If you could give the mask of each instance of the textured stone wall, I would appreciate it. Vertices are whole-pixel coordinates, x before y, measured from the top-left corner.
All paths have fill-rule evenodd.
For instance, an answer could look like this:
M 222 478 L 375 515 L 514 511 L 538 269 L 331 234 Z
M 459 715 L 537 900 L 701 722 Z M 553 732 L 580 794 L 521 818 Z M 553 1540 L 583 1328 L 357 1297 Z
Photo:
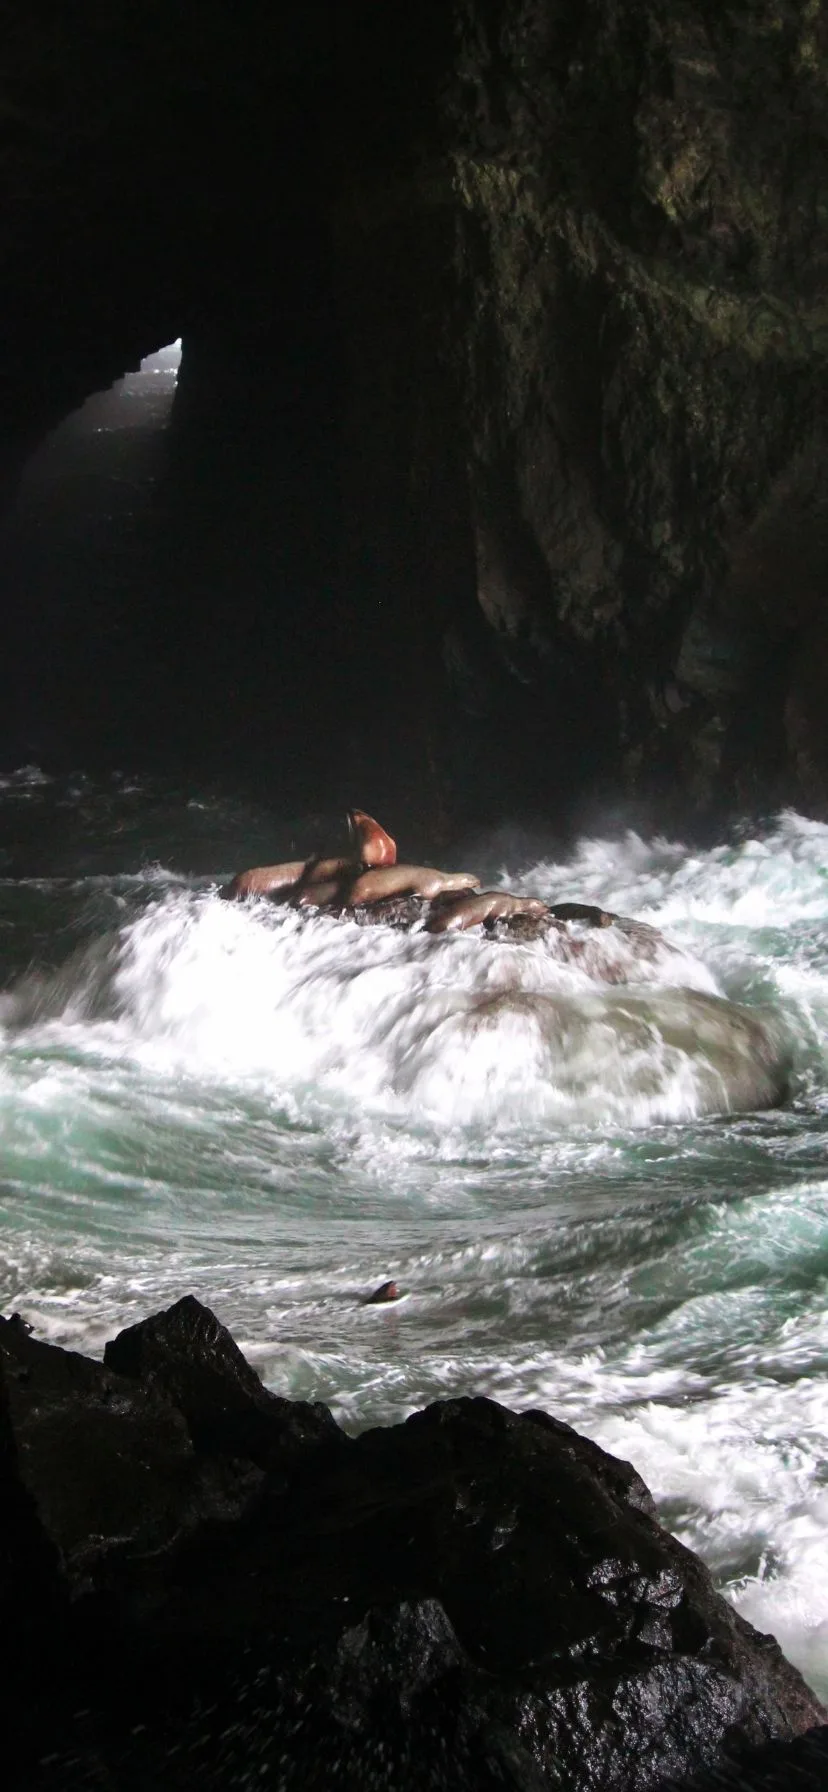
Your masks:
M 415 485 L 420 467 L 453 462 L 455 580 L 447 586 L 438 556 L 426 577 L 450 699 L 444 763 L 450 789 L 463 787 L 463 766 L 490 767 L 495 796 L 522 788 L 525 808 L 560 807 L 568 790 L 599 800 L 641 799 L 662 816 L 795 802 L 824 811 L 828 797 L 828 733 L 822 719 L 828 662 L 825 586 L 828 481 L 824 431 L 828 239 L 826 18 L 817 2 L 717 4 L 621 0 L 458 0 L 452 64 L 411 147 L 409 174 L 362 223 L 366 267 L 383 239 L 426 314 L 438 263 L 446 296 L 432 329 L 433 385 L 451 390 L 453 440 L 445 440 L 445 403 L 433 405 L 430 436 L 412 407 L 397 447 Z M 401 574 L 390 553 L 384 571 L 391 586 Z M 462 540 L 470 542 L 471 564 L 459 571 Z M 453 219 L 453 248 L 445 251 L 447 211 Z
M 40 1 L 14 27 L 3 80 L 6 272 L 0 369 L 5 425 L 0 460 L 12 469 L 33 437 L 83 395 L 166 338 L 253 341 L 262 376 L 254 429 L 237 464 L 266 485 L 269 402 L 276 436 L 296 399 L 295 329 L 284 330 L 286 272 L 296 314 L 327 313 L 318 337 L 330 371 L 309 373 L 312 419 L 299 452 L 332 469 L 330 504 L 320 521 L 341 567 L 308 631 L 306 667 L 293 615 L 291 661 L 313 692 L 320 626 L 334 643 L 344 700 L 320 705 L 319 728 L 333 712 L 343 778 L 374 778 L 372 802 L 402 794 L 435 815 L 555 814 L 622 800 L 664 822 L 789 802 L 828 812 L 825 375 L 828 340 L 828 23 L 820 0 L 443 0 L 403 13 L 372 0 L 307 9 L 301 19 L 241 19 L 224 0 L 143 9 L 83 7 L 71 28 Z M 253 537 L 227 536 L 228 584 L 249 607 L 249 639 L 275 638 L 282 542 L 269 548 L 266 506 L 251 509 L 257 571 L 247 596 L 242 567 Z M 303 525 L 288 553 L 300 578 Z M 252 357 L 236 352 L 245 380 L 256 378 Z M 250 688 L 268 695 L 261 662 Z
M 823 636 L 826 463 L 822 431 L 828 344 L 826 132 L 827 24 L 819 4 L 640 4 L 619 0 L 583 5 L 527 0 L 518 5 L 466 3 L 453 112 L 461 267 L 470 301 L 465 340 L 473 503 L 477 521 L 479 597 L 495 632 L 529 651 L 539 700 L 562 667 L 603 715 L 625 787 L 677 784 L 702 807 L 717 789 L 736 802 L 816 794 L 820 741 L 809 726 L 811 648 Z

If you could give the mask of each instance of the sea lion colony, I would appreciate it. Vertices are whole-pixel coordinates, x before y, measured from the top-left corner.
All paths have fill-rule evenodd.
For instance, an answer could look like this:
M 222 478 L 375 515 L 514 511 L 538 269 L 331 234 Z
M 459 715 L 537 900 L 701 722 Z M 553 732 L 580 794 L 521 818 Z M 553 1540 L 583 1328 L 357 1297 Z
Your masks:
M 353 808 L 347 817 L 354 850 L 352 857 L 314 857 L 240 871 L 220 893 L 226 901 L 260 897 L 298 910 L 322 912 L 367 924 L 382 923 L 407 929 L 419 924 L 431 935 L 451 934 L 477 929 L 490 938 L 522 942 L 546 938 L 557 959 L 574 963 L 603 982 L 625 982 L 629 974 L 629 953 L 596 952 L 589 935 L 602 928 L 623 935 L 636 960 L 652 961 L 660 950 L 676 951 L 655 929 L 582 903 L 547 904 L 543 899 L 499 890 L 481 890 L 479 878 L 467 872 L 445 872 L 432 867 L 398 863 L 395 840 L 365 811 Z

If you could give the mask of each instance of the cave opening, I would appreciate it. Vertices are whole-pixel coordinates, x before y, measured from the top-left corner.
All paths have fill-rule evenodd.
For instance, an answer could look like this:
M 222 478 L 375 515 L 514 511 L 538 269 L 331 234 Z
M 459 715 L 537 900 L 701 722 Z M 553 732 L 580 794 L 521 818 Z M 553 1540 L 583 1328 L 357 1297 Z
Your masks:
M 111 384 L 89 396 L 43 437 L 22 467 L 12 501 L 0 527 L 6 575 L 7 635 L 5 726 L 9 755 L 56 766 L 115 758 L 138 719 L 130 716 L 130 704 L 141 681 L 136 660 L 142 644 L 138 619 L 146 608 L 146 592 L 157 576 L 156 547 L 170 424 L 182 355 L 181 337 L 149 352 Z
M 260 777 L 283 791 L 286 802 L 313 804 L 332 767 L 341 761 L 349 653 L 337 624 L 338 502 L 334 465 L 338 401 L 327 255 L 314 218 L 282 219 L 278 264 L 254 267 L 246 254 L 241 290 L 190 290 L 182 336 L 131 363 L 135 370 L 89 396 L 41 440 L 26 462 L 2 526 L 7 602 L 7 634 L 0 746 L 7 762 L 35 761 L 51 768 L 129 768 Z
M 790 131 L 796 206 L 785 205 L 777 255 L 760 237 L 778 199 L 747 206 L 713 108 L 717 200 L 676 194 L 662 166 L 661 91 L 642 138 L 638 96 L 652 75 L 646 23 L 619 37 L 573 7 L 522 15 L 500 39 L 496 7 L 444 7 L 402 16 L 369 0 L 240 22 L 223 0 L 180 0 L 145 34 L 120 4 L 44 35 L 26 27 L 9 47 L 17 119 L 0 353 L 0 478 L 9 493 L 42 437 L 159 344 L 183 337 L 184 351 L 151 504 L 120 530 L 119 571 L 107 603 L 102 557 L 72 541 L 51 550 L 54 578 L 21 583 L 20 544 L 3 528 L 7 652 L 0 673 L 0 759 L 224 770 L 267 782 L 288 808 L 342 800 L 498 818 L 630 805 L 636 812 L 716 814 L 748 789 L 769 787 L 769 800 L 817 800 L 827 756 L 820 717 L 824 630 L 819 617 L 826 511 L 821 329 L 803 220 L 818 215 L 809 133 L 822 105 L 805 66 L 790 71 L 772 131 Z M 689 689 L 665 705 L 688 615 L 720 601 L 741 543 L 797 484 L 796 573 L 816 592 L 787 673 L 749 696 L 758 724 L 743 730 L 729 697 Z M 712 27 L 702 27 L 738 136 L 746 126 L 740 75 Z M 764 606 L 760 552 L 749 554 L 737 619 Z M 496 561 L 505 600 L 494 617 L 479 575 Z M 755 74 L 776 94 L 775 59 L 764 39 Z M 745 257 L 749 247 L 763 278 L 754 292 Z M 632 197 L 631 147 L 645 155 Z M 777 297 L 764 303 L 770 265 Z M 45 522 L 36 555 L 48 559 Z

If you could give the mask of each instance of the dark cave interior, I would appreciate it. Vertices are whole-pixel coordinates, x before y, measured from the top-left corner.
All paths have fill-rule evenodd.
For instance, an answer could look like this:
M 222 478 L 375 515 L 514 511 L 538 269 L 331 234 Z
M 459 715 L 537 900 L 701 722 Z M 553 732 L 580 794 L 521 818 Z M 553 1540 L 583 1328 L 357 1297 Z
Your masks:
M 335 498 L 330 446 L 336 411 L 331 285 L 324 196 L 327 178 L 319 119 L 330 101 L 324 14 L 308 9 L 289 32 L 273 25 L 238 31 L 225 7 L 144 8 L 131 29 L 128 8 L 84 9 L 85 30 L 76 35 L 41 7 L 42 42 L 28 26 L 20 32 L 20 73 L 30 130 L 40 115 L 24 78 L 51 56 L 51 78 L 64 84 L 54 123 L 64 134 L 58 183 L 50 166 L 25 210 L 29 255 L 18 252 L 16 289 L 5 288 L 14 363 L 4 367 L 7 466 L 13 480 L 36 439 L 90 392 L 107 385 L 165 342 L 184 336 L 181 375 L 149 502 L 113 518 L 103 485 L 51 558 L 49 591 L 32 604 L 26 541 L 7 562 L 6 759 L 21 755 L 66 763 L 211 766 L 286 750 L 307 712 L 295 635 L 310 628 L 321 691 L 332 677 L 324 611 L 332 606 Z M 303 758 L 312 778 L 321 772 L 312 749 Z M 47 505 L 38 522 L 41 535 L 52 527 Z
M 826 542 L 822 296 L 828 231 L 818 200 L 825 167 L 824 63 L 825 31 L 792 2 L 773 41 L 768 7 L 636 7 L 624 0 L 553 6 L 546 0 L 461 0 L 401 14 L 370 0 L 240 16 L 225 0 L 85 4 L 71 17 L 41 0 L 13 18 L 6 57 L 2 388 L 6 653 L 3 657 L 0 762 L 225 772 L 268 786 L 290 810 L 354 798 L 435 819 L 565 816 L 616 804 L 662 817 L 762 808 L 786 800 L 822 813 L 828 781 L 822 671 L 828 660 L 823 588 Z M 48 432 L 85 400 L 179 336 L 184 354 L 162 456 L 134 513 L 55 535 L 50 563 L 48 506 L 25 544 L 13 517 L 19 473 Z

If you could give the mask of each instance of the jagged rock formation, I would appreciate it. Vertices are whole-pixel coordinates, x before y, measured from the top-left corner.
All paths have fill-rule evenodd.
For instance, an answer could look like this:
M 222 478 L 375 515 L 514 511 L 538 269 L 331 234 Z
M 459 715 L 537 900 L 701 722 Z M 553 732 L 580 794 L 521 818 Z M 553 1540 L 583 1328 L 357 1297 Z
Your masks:
M 399 13 L 368 0 L 240 25 L 227 0 L 174 0 L 162 9 L 88 8 L 64 27 L 39 3 L 22 13 L 8 42 L 4 83 L 7 275 L 4 288 L 5 463 L 12 467 L 40 428 L 139 353 L 182 331 L 184 366 L 167 505 L 166 579 L 142 620 L 147 664 L 157 664 L 153 744 L 194 753 L 205 699 L 221 759 L 286 742 L 314 695 L 307 782 L 362 783 L 379 805 L 403 791 L 433 816 L 555 810 L 624 796 L 692 817 L 789 800 L 828 813 L 827 628 L 823 590 L 828 528 L 825 432 L 828 26 L 817 0 L 463 0 Z M 394 727 L 393 754 L 376 752 Z
M 828 337 L 826 171 L 826 22 L 812 4 L 715 5 L 462 0 L 458 42 L 443 100 L 443 136 L 413 186 L 379 192 L 365 262 L 373 271 L 384 255 L 396 273 L 395 308 L 384 306 L 386 332 L 398 328 L 395 360 L 404 365 L 402 334 L 415 358 L 384 392 L 408 421 L 393 428 L 411 454 L 419 526 L 415 576 L 441 605 L 449 680 L 489 785 L 501 775 L 485 761 L 494 738 L 545 792 L 572 776 L 596 790 L 657 793 L 661 804 L 756 806 L 787 798 L 824 809 L 826 796 L 824 584 L 828 538 L 828 482 L 824 430 Z M 445 338 L 430 371 L 414 317 L 441 309 Z M 401 294 L 410 268 L 421 270 L 405 305 Z M 372 433 L 362 420 L 363 453 L 371 454 Z M 466 594 L 457 588 L 466 551 Z
M 324 1408 L 270 1396 L 210 1310 L 189 1296 L 108 1344 L 103 1365 L 36 1341 L 18 1318 L 0 1322 L 0 1495 L 4 1519 L 0 1614 L 11 1655 L 5 1671 L 4 1773 L 9 1792 L 68 1792 L 80 1786 L 227 1789 L 252 1782 L 286 1788 L 452 1788 L 454 1792 L 645 1791 L 673 1784 L 687 1789 L 696 1770 L 725 1770 L 743 1751 L 793 1741 L 826 1715 L 772 1639 L 757 1634 L 716 1594 L 701 1562 L 657 1526 L 649 1493 L 636 1472 L 542 1411 L 517 1416 L 485 1398 L 444 1401 L 391 1428 L 347 1439 Z M 803 1748 L 817 1761 L 828 1731 L 818 1731 L 782 1756 L 786 1768 Z

